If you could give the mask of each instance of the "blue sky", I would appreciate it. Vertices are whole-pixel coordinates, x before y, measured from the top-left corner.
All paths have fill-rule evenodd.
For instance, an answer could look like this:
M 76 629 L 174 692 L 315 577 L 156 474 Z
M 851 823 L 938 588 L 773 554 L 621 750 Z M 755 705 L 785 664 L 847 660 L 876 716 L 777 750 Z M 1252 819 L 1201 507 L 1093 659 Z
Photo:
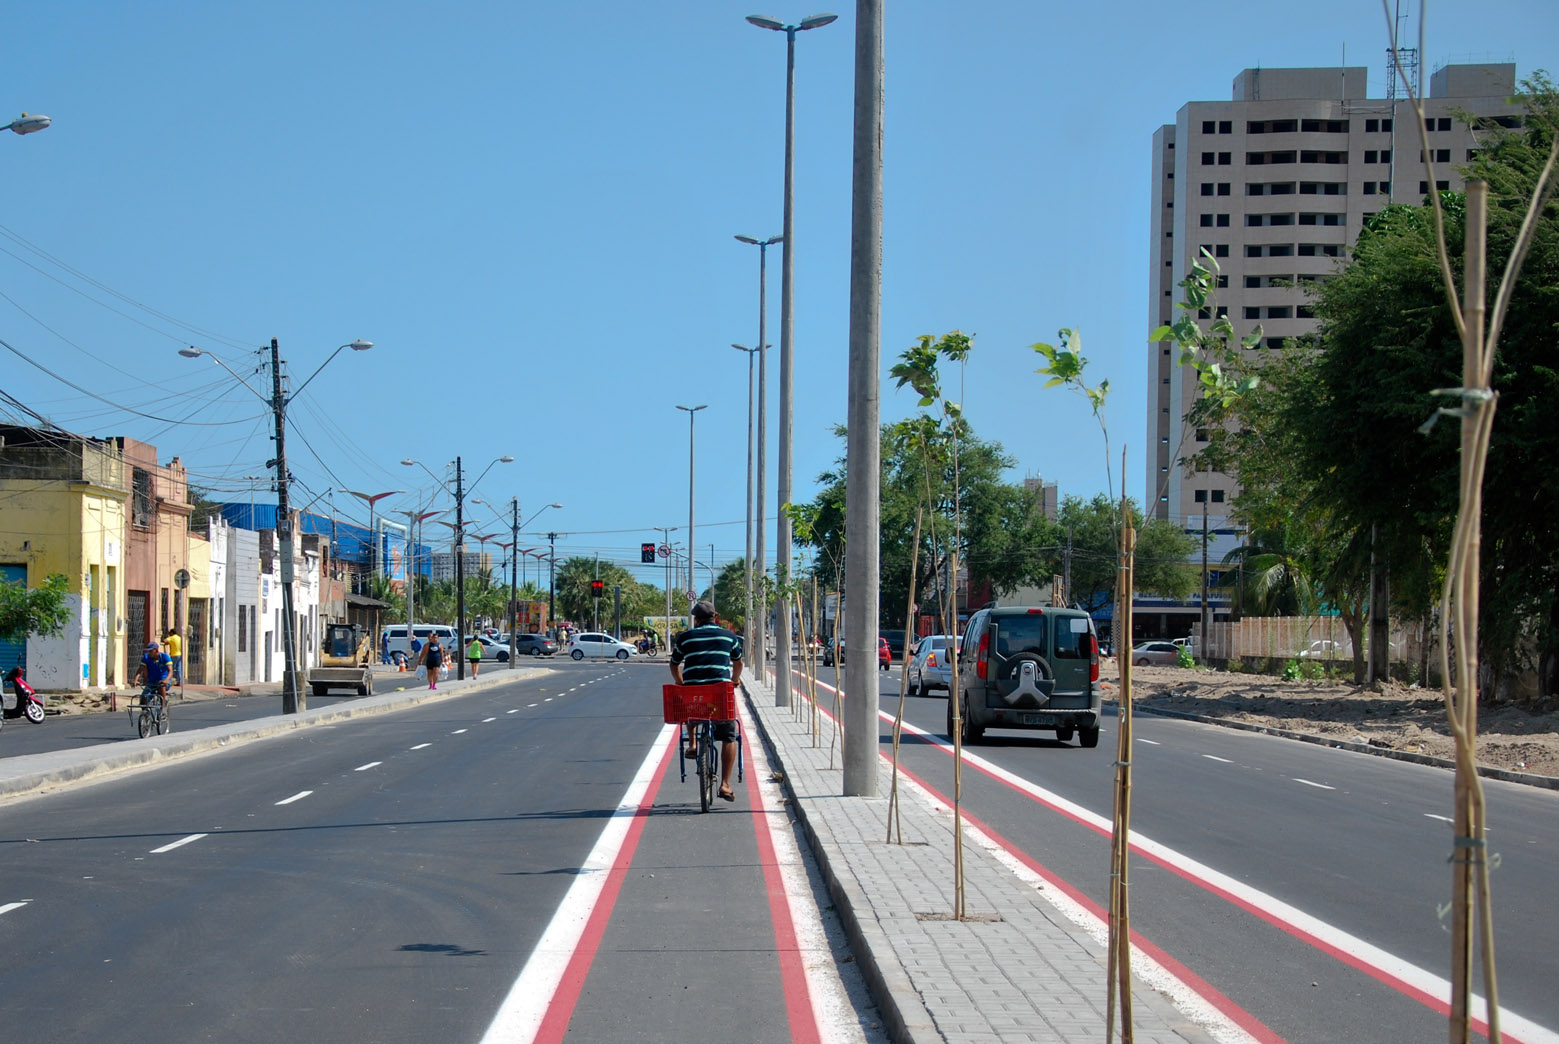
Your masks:
M 108 402 L 93 400 L 0 350 L 0 387 L 74 432 L 150 440 L 222 499 L 245 500 L 271 453 L 265 408 L 216 365 L 176 355 L 193 343 L 245 371 L 274 336 L 297 383 L 354 337 L 376 342 L 370 353 L 342 353 L 291 407 L 288 451 L 300 505 L 330 487 L 443 497 L 408 455 L 438 471 L 459 453 L 474 473 L 505 453 L 473 495 L 531 512 L 557 500 L 533 527 L 557 529 L 559 550 L 633 563 L 655 527 L 687 522 L 687 421 L 675 404 L 698 404 L 697 557 L 722 563 L 744 551 L 746 359 L 727 345 L 757 340 L 757 251 L 731 238 L 780 232 L 785 37 L 746 24 L 749 12 L 795 21 L 816 12 L 719 0 L 571 3 L 152 3 L 17 6 L 8 12 L 0 112 L 46 112 L 55 124 L 37 135 L 0 137 L 0 339 Z M 1316 0 L 1299 8 L 1243 2 L 1081 4 L 896 0 L 887 5 L 882 372 L 918 334 L 976 333 L 963 399 L 970 422 L 1019 461 L 1011 477 L 1040 476 L 1079 496 L 1105 489 L 1102 442 L 1082 400 L 1043 388 L 1028 344 L 1078 326 L 1092 375 L 1111 379 L 1111 443 L 1131 456 L 1126 489 L 1140 497 L 1145 418 L 1150 137 L 1185 101 L 1227 99 L 1234 76 L 1248 66 L 1367 65 L 1372 97 L 1384 91 L 1386 22 L 1373 0 Z M 841 448 L 830 429 L 845 420 L 854 7 L 836 3 L 839 22 L 797 37 L 795 496 L 806 500 Z M 1447 61 L 1516 61 L 1519 75 L 1559 67 L 1559 5 L 1550 0 L 1432 3 L 1424 74 Z M 769 263 L 770 419 L 777 419 L 779 251 Z M 914 398 L 884 382 L 884 419 L 913 412 Z M 367 517 L 352 498 L 337 497 L 340 514 Z

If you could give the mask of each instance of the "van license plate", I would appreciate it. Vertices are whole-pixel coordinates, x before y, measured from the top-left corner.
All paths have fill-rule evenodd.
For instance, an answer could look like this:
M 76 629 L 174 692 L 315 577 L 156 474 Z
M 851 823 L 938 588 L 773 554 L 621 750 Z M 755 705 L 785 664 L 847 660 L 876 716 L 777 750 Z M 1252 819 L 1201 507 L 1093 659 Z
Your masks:
M 1046 723 L 1045 716 L 1038 714 L 1024 714 L 1022 717 L 1022 723 L 1026 725 L 1041 725 Z

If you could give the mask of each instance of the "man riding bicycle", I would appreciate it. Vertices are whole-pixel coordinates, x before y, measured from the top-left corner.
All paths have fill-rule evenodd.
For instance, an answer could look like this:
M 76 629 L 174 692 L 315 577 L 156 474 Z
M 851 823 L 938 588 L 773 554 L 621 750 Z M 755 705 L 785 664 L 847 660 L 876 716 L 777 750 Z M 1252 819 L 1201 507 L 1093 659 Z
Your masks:
M 157 642 L 149 642 L 145 647 L 145 651 L 135 676 L 134 683 L 140 685 L 143 681 L 149 687 L 155 687 L 165 705 L 169 697 L 167 681 L 172 672 L 173 665 L 170 656 L 162 650 Z
M 675 683 L 681 685 L 739 683 L 742 671 L 743 643 L 739 636 L 720 625 L 715 608 L 708 601 L 698 601 L 691 609 L 695 627 L 672 636 L 670 644 L 670 670 Z M 730 803 L 736 800 L 730 781 L 736 758 L 736 721 L 722 721 L 713 723 L 713 737 L 721 742 L 721 784 L 717 795 Z M 690 759 L 697 756 L 696 741 L 691 740 L 684 755 Z

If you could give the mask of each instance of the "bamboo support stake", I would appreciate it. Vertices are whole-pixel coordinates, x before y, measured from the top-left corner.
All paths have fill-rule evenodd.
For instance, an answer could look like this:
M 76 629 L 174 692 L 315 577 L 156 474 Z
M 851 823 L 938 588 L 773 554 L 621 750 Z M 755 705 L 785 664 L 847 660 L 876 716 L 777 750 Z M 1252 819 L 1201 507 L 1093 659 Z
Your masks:
M 902 832 L 898 798 L 899 752 L 907 689 L 910 642 L 910 636 L 913 632 L 913 622 L 919 547 L 924 505 L 917 505 L 917 514 L 913 540 L 909 590 L 906 602 L 906 621 L 898 704 L 892 732 L 892 766 L 889 801 L 889 817 L 886 842 L 891 844 L 897 826 L 900 845 L 902 842 Z

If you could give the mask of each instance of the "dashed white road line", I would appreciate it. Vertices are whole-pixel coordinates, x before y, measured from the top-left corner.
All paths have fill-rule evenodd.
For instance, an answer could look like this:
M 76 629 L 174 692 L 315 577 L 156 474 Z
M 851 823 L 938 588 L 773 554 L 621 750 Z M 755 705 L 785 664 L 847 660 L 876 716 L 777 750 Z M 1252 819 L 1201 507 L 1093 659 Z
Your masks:
M 450 735 L 457 735 L 462 734 L 468 731 L 468 729 L 462 728 L 463 729 L 454 730 Z
M 1454 824 L 1454 819 L 1452 818 L 1437 814 L 1425 813 L 1425 817 L 1445 822 Z
M 531 708 L 538 706 L 538 704 L 536 703 L 531 703 L 527 705 L 527 706 Z
M 515 708 L 505 712 L 508 714 L 518 713 L 521 708 Z M 534 707 L 534 704 L 530 705 Z
M 1202 754 L 1201 757 L 1223 763 L 1233 763 L 1231 760 L 1216 756 L 1207 754 Z
M 490 717 L 483 719 L 483 723 L 490 723 L 495 721 L 498 719 L 495 717 Z
M 1302 778 L 1294 777 L 1294 781 L 1314 788 L 1328 790 L 1335 790 L 1335 787 L 1310 781 Z
M 408 749 L 413 750 L 413 751 L 423 749 L 432 745 L 426 742 L 414 746 Z
M 1152 745 L 1163 745 L 1158 741 L 1154 741 L 1146 739 L 1137 739 L 1136 742 Z
M 542 702 L 552 702 L 554 698 L 552 697 L 548 697 Z
M 313 790 L 305 790 L 291 796 L 275 803 L 278 806 L 287 805 L 298 801 L 312 794 Z
M 23 907 L 34 900 L 28 899 L 0 905 L 0 915 L 10 912 Z
M 205 837 L 206 833 L 193 834 L 174 842 L 152 850 L 149 854 L 161 854 L 178 848 Z
M 362 772 L 377 766 L 383 763 L 380 761 L 374 761 L 358 767 L 353 771 Z

